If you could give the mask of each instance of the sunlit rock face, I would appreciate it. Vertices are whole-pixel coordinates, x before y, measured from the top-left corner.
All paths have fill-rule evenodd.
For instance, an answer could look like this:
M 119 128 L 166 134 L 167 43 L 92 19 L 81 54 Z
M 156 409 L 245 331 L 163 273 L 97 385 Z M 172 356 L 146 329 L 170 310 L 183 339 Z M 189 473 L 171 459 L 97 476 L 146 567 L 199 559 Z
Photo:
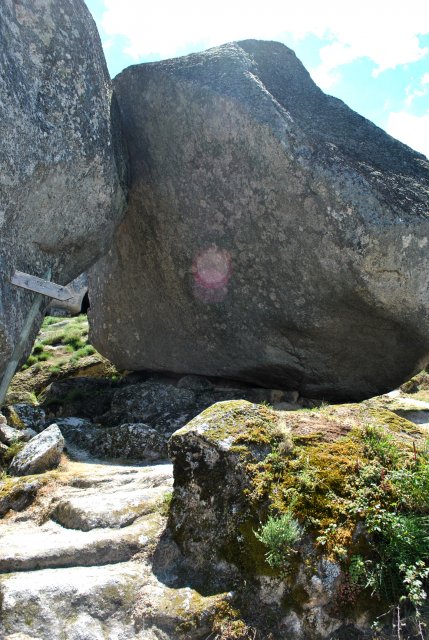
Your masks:
M 248 40 L 169 61 L 131 66 L 114 80 L 130 154 L 131 180 L 129 208 L 110 252 L 93 268 L 91 295 L 92 337 L 97 347 L 120 367 L 230 377 L 262 385 L 296 389 L 304 395 L 338 399 L 358 399 L 395 387 L 429 359 L 428 294 L 429 270 L 429 164 L 426 158 L 397 141 L 339 101 L 321 92 L 292 51 L 279 43 Z
M 125 163 L 122 147 L 117 105 L 112 99 L 112 90 L 97 30 L 83 0 L 3 0 L 0 4 L 0 342 L 0 375 L 9 358 L 31 303 L 31 294 L 13 287 L 8 280 L 15 269 L 43 277 L 50 267 L 53 280 L 65 284 L 81 273 L 107 250 L 115 228 L 122 216 L 125 202 L 124 189 Z

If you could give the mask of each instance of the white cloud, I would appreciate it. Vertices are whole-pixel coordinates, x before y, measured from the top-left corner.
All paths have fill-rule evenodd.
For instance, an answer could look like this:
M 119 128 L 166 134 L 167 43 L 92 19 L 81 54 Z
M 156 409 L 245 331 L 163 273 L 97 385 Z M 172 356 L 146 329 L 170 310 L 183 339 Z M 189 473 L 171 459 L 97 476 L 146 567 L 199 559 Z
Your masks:
M 389 134 L 424 154 L 429 158 L 429 112 L 421 116 L 418 116 L 405 111 L 393 112 L 389 114 L 386 129 Z
M 197 50 L 233 40 L 253 38 L 284 40 L 286 32 L 299 39 L 311 34 L 329 39 L 330 43 L 321 49 L 321 64 L 312 73 L 326 89 L 336 80 L 339 67 L 361 57 L 368 57 L 376 65 L 374 75 L 402 64 L 415 62 L 429 52 L 419 44 L 418 34 L 429 33 L 429 0 L 410 0 L 392 5 L 391 0 L 362 0 L 358 3 L 348 3 L 343 0 L 302 0 L 298 3 L 290 0 L 265 0 L 263 4 L 245 0 L 219 0 L 209 3 L 198 0 L 164 0 L 148 3 L 137 0 L 104 0 L 103 28 L 108 37 L 123 36 L 129 41 L 125 52 L 134 60 L 154 54 L 162 58 L 175 56 L 185 49 Z
M 429 87 L 426 88 L 422 85 L 424 88 L 414 88 L 414 90 L 410 84 L 406 88 L 406 95 L 405 104 L 408 109 L 412 104 L 416 98 L 423 97 L 429 93 Z
M 420 83 L 423 86 L 427 84 L 429 84 L 429 73 L 425 73 L 422 77 Z

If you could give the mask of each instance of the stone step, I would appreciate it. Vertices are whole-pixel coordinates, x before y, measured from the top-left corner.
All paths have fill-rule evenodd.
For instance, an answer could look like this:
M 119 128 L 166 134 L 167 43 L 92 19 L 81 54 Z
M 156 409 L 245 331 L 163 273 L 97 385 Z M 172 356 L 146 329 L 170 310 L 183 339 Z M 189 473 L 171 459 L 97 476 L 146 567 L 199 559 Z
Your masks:
M 65 528 L 85 531 L 89 531 L 96 528 L 121 528 L 129 525 L 139 517 L 153 512 L 162 501 L 164 495 L 169 491 L 170 487 L 165 485 L 151 488 L 134 488 L 134 483 L 127 489 L 121 489 L 114 491 L 100 491 L 96 492 L 84 491 L 80 494 L 68 496 L 58 502 L 50 517 Z
M 145 631 L 137 634 L 130 614 L 138 592 L 147 579 L 147 571 L 142 563 L 127 562 L 114 565 L 50 569 L 0 576 L 0 587 L 2 595 L 2 620 L 0 624 L 0 637 L 6 640 L 23 640 L 28 638 L 40 640 L 57 640 L 61 639 L 74 640 L 126 640 L 130 639 L 151 640 L 156 638 Z
M 95 465 L 94 470 L 88 471 L 86 464 L 74 463 L 70 469 L 76 469 L 74 478 L 72 477 L 67 488 L 69 492 L 80 489 L 99 491 L 108 491 L 118 488 L 126 488 L 132 485 L 142 488 L 160 486 L 166 484 L 171 484 L 173 473 L 171 463 L 165 463 L 158 465 L 125 468 L 121 466 Z M 79 473 L 79 469 L 83 466 L 85 471 Z
M 153 514 L 144 517 L 130 526 L 119 529 L 93 529 L 87 532 L 67 529 L 52 521 L 47 522 L 41 526 L 25 522 L 8 525 L 4 523 L 0 527 L 0 572 L 26 571 L 46 568 L 79 566 L 102 565 L 123 562 L 144 549 L 147 544 L 155 539 L 161 526 L 159 514 Z
M 131 638 L 139 640 L 157 640 L 161 639 L 178 640 L 198 640 L 210 634 L 213 617 L 218 606 L 230 600 L 231 594 L 223 593 L 206 597 L 187 587 L 174 589 L 157 580 L 147 563 L 139 561 L 131 561 L 114 565 L 50 569 L 0 576 L 0 588 L 2 595 L 2 619 L 4 640 L 57 640 L 61 638 L 69 640 L 127 640 Z

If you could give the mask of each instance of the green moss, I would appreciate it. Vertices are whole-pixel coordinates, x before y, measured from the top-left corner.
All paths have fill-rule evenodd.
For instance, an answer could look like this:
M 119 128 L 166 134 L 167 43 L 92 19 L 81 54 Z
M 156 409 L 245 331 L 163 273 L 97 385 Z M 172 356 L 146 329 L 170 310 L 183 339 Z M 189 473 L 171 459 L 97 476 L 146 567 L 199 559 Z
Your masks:
M 8 420 L 8 425 L 16 429 L 25 429 L 26 426 L 19 416 L 15 409 L 11 406 L 8 409 L 8 415 L 7 422 Z
M 277 421 L 272 411 L 265 407 L 238 400 L 232 400 L 215 404 L 202 412 L 199 417 L 200 422 L 207 422 L 207 426 L 204 430 L 204 437 L 217 442 L 226 440 L 231 438 L 234 444 L 268 444 L 273 435 L 273 422 Z
M 16 441 L 15 441 L 10 444 L 7 451 L 3 454 L 3 459 L 5 463 L 7 463 L 11 462 L 14 457 L 22 450 L 25 444 L 24 442 Z
M 305 434 L 301 434 L 292 436 L 292 441 L 294 445 L 299 446 L 305 446 L 314 445 L 318 443 L 323 440 L 323 433 L 319 432 L 315 432 L 313 433 Z
M 413 423 L 391 411 L 383 408 L 370 408 L 369 413 L 372 418 L 375 425 L 387 427 L 391 431 L 395 433 L 406 433 L 420 434 L 421 430 Z
M 212 625 L 212 632 L 209 637 L 212 637 L 216 640 L 254 640 L 256 636 L 255 630 L 248 626 L 242 618 L 240 610 L 232 606 L 228 601 L 224 600 L 218 604 L 214 613 Z

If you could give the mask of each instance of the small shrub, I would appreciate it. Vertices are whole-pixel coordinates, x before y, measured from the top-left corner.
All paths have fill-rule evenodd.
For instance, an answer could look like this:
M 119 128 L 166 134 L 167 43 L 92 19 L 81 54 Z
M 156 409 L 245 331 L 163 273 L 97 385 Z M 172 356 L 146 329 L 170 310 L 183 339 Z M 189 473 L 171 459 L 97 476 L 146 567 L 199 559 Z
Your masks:
M 301 539 L 303 532 L 302 528 L 298 521 L 293 516 L 290 510 L 278 517 L 269 517 L 267 523 L 261 527 L 259 531 L 255 535 L 268 549 L 266 553 L 266 559 L 269 565 L 273 568 L 281 568 L 285 566 L 291 554 L 295 553 L 294 547 Z

